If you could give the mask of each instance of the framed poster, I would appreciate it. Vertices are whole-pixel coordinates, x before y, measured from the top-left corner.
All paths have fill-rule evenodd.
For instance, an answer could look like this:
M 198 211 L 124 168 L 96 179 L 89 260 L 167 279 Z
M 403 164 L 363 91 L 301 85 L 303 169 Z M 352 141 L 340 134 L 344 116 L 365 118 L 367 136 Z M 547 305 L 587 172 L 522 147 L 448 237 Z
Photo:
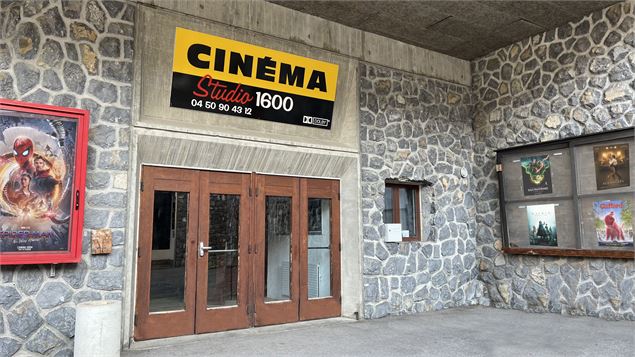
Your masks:
M 627 143 L 623 144 L 602 146 L 597 146 L 593 148 L 594 152 L 595 171 L 596 175 L 597 190 L 602 190 L 630 186 L 630 180 L 629 147 Z
M 594 201 L 593 206 L 595 230 L 598 246 L 619 247 L 633 247 L 634 234 L 633 225 L 633 210 L 631 200 L 627 199 L 620 199 L 616 200 L 610 200 Z
M 529 235 L 529 244 L 533 246 L 558 246 L 557 237 L 557 230 L 555 208 L 555 204 L 545 204 L 541 205 L 535 205 L 527 206 L 527 211 Z
M 540 155 L 542 156 L 522 157 L 521 162 L 524 196 L 533 195 L 548 194 L 552 193 L 551 168 L 551 163 L 549 155 Z
M 30 264 L 79 262 L 81 254 L 81 249 L 89 112 L 82 110 L 6 100 L 0 101 L 0 264 Z

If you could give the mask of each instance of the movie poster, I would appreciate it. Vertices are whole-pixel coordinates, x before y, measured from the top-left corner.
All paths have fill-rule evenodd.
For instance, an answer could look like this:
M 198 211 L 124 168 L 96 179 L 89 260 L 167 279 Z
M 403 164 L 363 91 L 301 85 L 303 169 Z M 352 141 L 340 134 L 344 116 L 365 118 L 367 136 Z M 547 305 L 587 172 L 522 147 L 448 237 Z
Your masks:
M 73 197 L 72 190 L 75 161 L 77 130 L 77 120 L 66 119 L 58 117 L 4 111 L 0 111 L 0 186 L 1 190 L 0 203 L 0 253 L 13 252 L 57 252 L 69 250 L 69 228 Z
M 546 204 L 542 205 L 537 205 L 527 206 L 527 211 L 529 234 L 529 239 L 530 245 L 539 246 L 557 246 L 557 229 L 555 211 L 555 204 Z
M 602 146 L 594 147 L 594 154 L 597 189 L 602 190 L 630 186 L 629 144 L 620 144 L 618 145 Z
M 548 194 L 552 193 L 551 168 L 550 160 L 548 154 L 539 156 L 525 157 L 521 158 L 521 163 L 523 184 L 524 196 L 533 195 Z
M 593 203 L 595 226 L 597 241 L 599 246 L 607 246 L 618 247 L 633 246 L 634 233 L 633 229 L 632 204 L 630 200 L 607 200 L 605 201 L 598 201 Z

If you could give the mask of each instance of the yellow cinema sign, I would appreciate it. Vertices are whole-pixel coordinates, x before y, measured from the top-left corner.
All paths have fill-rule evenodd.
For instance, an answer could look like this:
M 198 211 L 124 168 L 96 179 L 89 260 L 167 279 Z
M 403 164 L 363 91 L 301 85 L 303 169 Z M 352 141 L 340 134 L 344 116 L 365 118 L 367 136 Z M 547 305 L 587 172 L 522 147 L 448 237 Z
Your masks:
M 176 29 L 173 71 L 179 73 L 200 77 L 210 76 L 214 79 L 282 92 L 331 101 L 335 100 L 338 71 L 337 65 L 241 42 L 180 28 Z

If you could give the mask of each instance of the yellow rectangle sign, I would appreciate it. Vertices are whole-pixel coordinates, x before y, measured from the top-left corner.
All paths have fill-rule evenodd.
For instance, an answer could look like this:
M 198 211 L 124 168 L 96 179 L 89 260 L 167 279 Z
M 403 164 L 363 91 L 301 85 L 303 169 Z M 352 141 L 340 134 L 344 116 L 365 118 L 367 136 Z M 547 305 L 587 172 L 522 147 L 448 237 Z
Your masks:
M 215 80 L 230 82 L 255 87 L 330 101 L 335 100 L 338 71 L 338 65 L 232 40 L 181 28 L 176 28 L 173 68 L 173 72 L 200 77 L 209 76 Z

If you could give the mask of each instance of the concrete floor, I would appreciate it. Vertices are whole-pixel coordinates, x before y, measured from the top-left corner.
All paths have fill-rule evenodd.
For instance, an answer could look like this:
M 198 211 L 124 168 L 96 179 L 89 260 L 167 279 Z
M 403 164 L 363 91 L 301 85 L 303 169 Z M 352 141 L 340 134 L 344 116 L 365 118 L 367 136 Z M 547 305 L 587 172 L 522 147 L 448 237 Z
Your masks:
M 460 308 L 414 315 L 391 317 L 375 320 L 355 321 L 341 318 L 210 334 L 140 342 L 121 354 L 126 357 L 157 356 L 332 356 L 499 356 L 509 357 L 528 356 L 635 356 L 635 321 L 608 321 L 595 318 L 562 316 L 557 314 L 540 314 L 480 307 L 469 308 Z

